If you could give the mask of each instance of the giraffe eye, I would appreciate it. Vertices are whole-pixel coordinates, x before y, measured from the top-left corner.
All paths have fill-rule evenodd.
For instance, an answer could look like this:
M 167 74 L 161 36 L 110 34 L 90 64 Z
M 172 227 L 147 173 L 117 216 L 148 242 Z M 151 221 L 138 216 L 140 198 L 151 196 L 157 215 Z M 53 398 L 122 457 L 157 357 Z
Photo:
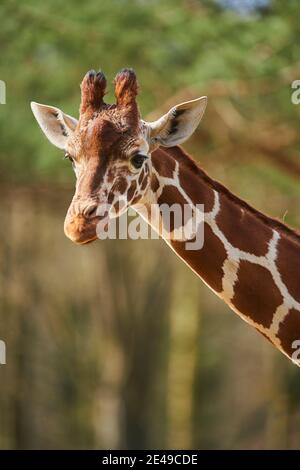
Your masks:
M 131 158 L 131 162 L 134 167 L 134 168 L 138 169 L 141 168 L 144 162 L 148 157 L 146 155 L 140 154 L 136 154 Z

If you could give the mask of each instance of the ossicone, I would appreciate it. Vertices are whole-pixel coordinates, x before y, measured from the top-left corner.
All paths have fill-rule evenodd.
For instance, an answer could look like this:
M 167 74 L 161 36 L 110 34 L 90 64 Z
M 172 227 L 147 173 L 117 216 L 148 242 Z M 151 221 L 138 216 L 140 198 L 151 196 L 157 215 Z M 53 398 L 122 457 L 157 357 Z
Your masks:
M 104 73 L 101 71 L 97 72 L 91 69 L 85 76 L 81 84 L 81 99 L 80 114 L 84 113 L 88 110 L 92 111 L 97 111 L 101 109 L 101 107 L 105 105 L 103 99 L 106 89 L 107 82 Z
M 118 106 L 125 107 L 134 105 L 136 102 L 136 97 L 138 93 L 138 84 L 137 80 L 136 75 L 133 69 L 129 68 L 125 68 L 120 71 L 116 76 L 114 81 L 115 89 L 115 94 Z

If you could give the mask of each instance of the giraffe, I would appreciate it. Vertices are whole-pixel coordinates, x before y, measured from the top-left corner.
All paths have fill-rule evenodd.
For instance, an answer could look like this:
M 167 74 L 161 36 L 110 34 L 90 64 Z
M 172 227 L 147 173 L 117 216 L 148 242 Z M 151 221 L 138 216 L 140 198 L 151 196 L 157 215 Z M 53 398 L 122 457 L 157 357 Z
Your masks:
M 99 226 L 104 230 L 108 220 L 118 217 L 132 207 L 153 225 L 149 209 L 154 205 L 158 207 L 159 218 L 154 227 L 167 242 L 172 249 L 231 309 L 263 335 L 277 348 L 296 364 L 300 366 L 300 234 L 286 225 L 258 211 L 232 193 L 220 183 L 210 178 L 180 146 L 196 129 L 205 111 L 207 98 L 203 97 L 174 106 L 157 121 L 147 122 L 141 119 L 136 101 L 138 90 L 136 75 L 132 69 L 123 69 L 114 79 L 116 103 L 111 105 L 103 101 L 107 83 L 103 72 L 89 71 L 81 82 L 81 99 L 79 121 L 55 107 L 31 102 L 31 108 L 39 125 L 52 144 L 63 150 L 71 162 L 76 175 L 76 186 L 74 195 L 66 215 L 64 226 L 65 233 L 74 243 L 87 244 L 99 238 Z M 204 209 L 201 225 L 204 235 L 203 246 L 196 250 L 187 250 L 185 241 L 166 235 L 163 215 L 160 209 L 164 203 L 170 206 L 175 203 L 181 206 L 187 204 L 194 209 L 200 203 Z M 169 233 L 176 228 L 169 226 Z

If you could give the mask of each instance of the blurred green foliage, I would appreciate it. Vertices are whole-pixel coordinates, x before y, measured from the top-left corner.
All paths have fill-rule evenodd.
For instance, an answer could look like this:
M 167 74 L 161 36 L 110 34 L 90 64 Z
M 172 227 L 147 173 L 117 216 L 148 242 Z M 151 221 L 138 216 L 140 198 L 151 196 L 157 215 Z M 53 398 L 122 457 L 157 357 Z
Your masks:
M 143 116 L 158 107 L 178 90 L 192 85 L 204 94 L 212 81 L 244 80 L 253 84 L 251 99 L 241 102 L 238 89 L 232 91 L 231 99 L 237 101 L 242 113 L 252 119 L 261 114 L 273 114 L 275 120 L 290 121 L 300 115 L 297 107 L 290 105 L 290 82 L 299 70 L 300 45 L 299 40 L 300 28 L 298 19 L 299 7 L 297 0 L 273 2 L 271 10 L 265 13 L 242 17 L 231 11 L 224 11 L 215 1 L 179 0 L 87 0 L 83 3 L 78 0 L 63 2 L 52 0 L 43 3 L 33 0 L 22 2 L 15 0 L 5 0 L 0 4 L 1 29 L 0 33 L 1 51 L 0 78 L 7 83 L 7 106 L 2 106 L 0 112 L 1 143 L 0 168 L 2 179 L 13 181 L 28 181 L 54 178 L 58 181 L 64 181 L 68 177 L 57 157 L 57 152 L 42 138 L 32 116 L 29 104 L 31 100 L 56 105 L 76 116 L 79 104 L 79 84 L 86 71 L 92 68 L 102 68 L 111 81 L 118 70 L 126 65 L 136 68 L 141 86 L 139 101 Z M 259 93 L 262 79 L 272 92 L 262 97 Z M 111 87 L 108 98 L 113 100 Z M 215 100 L 212 93 L 208 99 Z M 278 89 L 273 89 L 278 82 Z

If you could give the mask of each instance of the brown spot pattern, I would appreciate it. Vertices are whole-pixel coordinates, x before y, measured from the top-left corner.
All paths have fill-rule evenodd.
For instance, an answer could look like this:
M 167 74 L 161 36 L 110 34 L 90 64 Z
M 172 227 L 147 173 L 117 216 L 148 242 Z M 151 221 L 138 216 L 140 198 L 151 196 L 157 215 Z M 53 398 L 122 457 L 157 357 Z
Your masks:
M 151 181 L 151 188 L 154 193 L 158 190 L 159 186 L 160 186 L 159 181 L 156 175 L 154 174 L 152 174 Z
M 112 192 L 110 192 L 107 199 L 108 203 L 108 204 L 112 204 L 112 203 L 114 200 L 114 193 Z
M 227 254 L 223 244 L 217 236 L 213 232 L 208 224 L 204 222 L 204 244 L 202 249 L 195 251 L 185 249 L 185 242 L 175 241 L 171 242 L 178 255 L 182 257 L 189 265 L 193 269 L 206 281 L 209 286 L 213 288 L 217 292 L 222 292 L 223 264 L 227 256 Z
M 300 252 L 299 245 L 300 244 L 289 238 L 285 237 L 280 239 L 278 243 L 277 249 L 278 254 L 276 263 L 278 268 L 281 275 L 282 280 L 286 286 L 289 292 L 294 298 L 296 300 L 300 303 Z
M 137 185 L 135 179 L 131 184 L 127 194 L 127 200 L 130 202 L 133 197 L 137 187 Z
M 113 206 L 115 210 L 115 211 L 117 214 L 123 209 L 125 204 L 124 200 L 117 200 L 114 204 Z
M 229 200 L 222 192 L 220 195 L 220 210 L 216 218 L 216 223 L 227 239 L 233 246 L 243 251 L 259 256 L 265 256 L 268 250 L 268 244 L 272 237 L 273 233 L 271 228 L 264 223 L 247 209 L 239 206 L 235 203 Z
M 145 172 L 144 174 L 144 169 L 142 169 L 138 179 L 139 186 L 142 182 L 144 177 Z
M 184 221 L 183 217 L 184 213 L 184 210 L 182 210 L 182 217 L 176 217 L 176 224 L 175 222 L 174 211 L 171 210 L 172 205 L 179 204 L 183 208 L 187 202 L 180 193 L 176 187 L 168 185 L 163 188 L 163 190 L 161 194 L 157 201 L 159 206 L 164 205 L 168 206 L 170 210 L 168 212 L 161 210 L 161 212 L 164 228 L 172 232 L 176 228 L 178 228 L 183 225 Z
M 238 311 L 247 316 L 257 323 L 265 327 L 269 327 L 272 322 L 273 316 L 278 306 L 282 304 L 283 299 L 281 294 L 272 277 L 271 273 L 265 268 L 259 265 L 243 260 L 240 261 L 237 281 L 235 285 L 235 292 L 231 303 L 236 307 Z
M 288 313 L 284 320 L 281 324 L 277 335 L 281 342 L 282 347 L 287 354 L 292 355 L 300 347 L 299 343 L 293 347 L 293 341 L 300 341 L 300 311 L 293 309 L 291 309 Z M 298 355 L 298 360 L 300 357 Z
M 180 169 L 179 176 L 180 185 L 184 190 L 189 198 L 193 201 L 194 204 L 204 204 L 204 211 L 209 212 L 213 209 L 214 205 L 214 194 L 213 189 L 206 184 L 199 176 L 200 175 L 195 174 L 190 170 L 183 167 Z
M 114 186 L 114 190 L 118 191 L 121 193 L 119 194 L 124 194 L 127 188 L 127 182 L 126 178 L 122 177 L 119 177 L 116 182 Z
M 160 149 L 156 150 L 152 153 L 152 163 L 156 171 L 158 172 L 160 176 L 169 178 L 173 178 L 173 176 L 176 166 L 176 161 L 166 151 L 159 148 Z

